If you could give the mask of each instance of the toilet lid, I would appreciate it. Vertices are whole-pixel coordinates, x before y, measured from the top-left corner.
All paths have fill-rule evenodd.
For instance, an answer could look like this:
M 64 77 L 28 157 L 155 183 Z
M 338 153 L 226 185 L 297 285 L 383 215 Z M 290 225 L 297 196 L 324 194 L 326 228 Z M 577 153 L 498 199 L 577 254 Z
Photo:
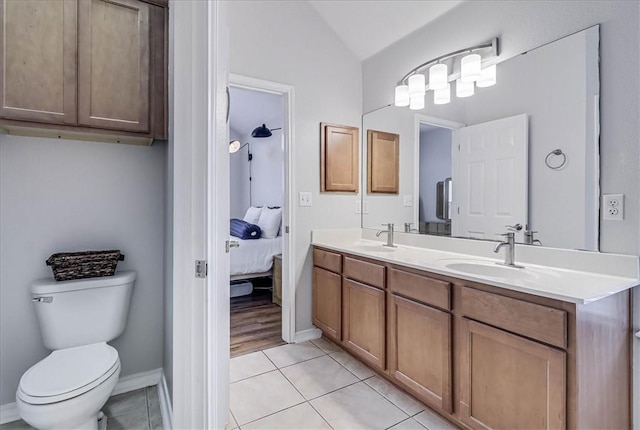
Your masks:
M 22 376 L 19 387 L 21 392 L 29 397 L 29 403 L 50 403 L 54 401 L 59 401 L 74 397 L 92 389 L 119 369 L 118 353 L 114 348 L 103 342 L 83 346 L 54 351 L 48 356 L 33 366 Z

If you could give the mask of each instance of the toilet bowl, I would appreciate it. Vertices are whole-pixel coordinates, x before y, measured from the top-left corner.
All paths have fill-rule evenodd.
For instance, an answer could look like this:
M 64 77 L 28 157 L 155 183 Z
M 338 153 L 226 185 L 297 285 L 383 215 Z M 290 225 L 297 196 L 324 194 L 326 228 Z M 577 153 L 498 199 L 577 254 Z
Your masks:
M 116 350 L 105 343 L 89 345 L 55 351 L 32 367 L 22 376 L 16 395 L 17 404 L 21 417 L 32 426 L 38 429 L 84 429 L 98 430 L 98 413 L 108 399 L 116 384 L 120 373 L 120 361 Z
M 23 374 L 16 392 L 16 402 L 21 418 L 36 429 L 47 430 L 98 430 L 100 411 L 110 396 L 118 381 L 121 365 L 117 350 L 106 343 L 118 337 L 124 330 L 128 313 L 132 287 L 136 276 L 135 272 L 122 272 L 110 277 L 58 282 L 49 279 L 37 281 L 30 288 L 45 346 L 53 352 L 30 368 Z

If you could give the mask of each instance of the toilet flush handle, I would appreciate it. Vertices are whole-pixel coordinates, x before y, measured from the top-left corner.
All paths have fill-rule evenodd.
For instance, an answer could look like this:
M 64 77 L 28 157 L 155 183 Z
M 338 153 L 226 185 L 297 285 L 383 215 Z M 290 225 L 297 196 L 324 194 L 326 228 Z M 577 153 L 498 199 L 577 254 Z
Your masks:
M 53 297 L 51 296 L 43 296 L 41 297 L 36 297 L 32 298 L 32 302 L 47 303 L 52 303 L 53 299 Z

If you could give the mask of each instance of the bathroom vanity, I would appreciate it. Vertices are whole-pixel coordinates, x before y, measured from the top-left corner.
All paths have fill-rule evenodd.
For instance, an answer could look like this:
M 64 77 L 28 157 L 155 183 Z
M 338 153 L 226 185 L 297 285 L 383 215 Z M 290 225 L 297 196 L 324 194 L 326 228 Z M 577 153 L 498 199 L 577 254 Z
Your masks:
M 367 231 L 313 231 L 313 322 L 326 336 L 342 346 L 380 374 L 450 420 L 466 428 L 480 429 L 553 428 L 631 428 L 631 346 L 630 289 L 638 284 L 638 257 L 518 246 L 516 256 L 525 269 L 515 269 L 495 264 L 500 261 L 486 258 L 492 243 L 478 241 L 426 238 L 429 247 L 416 246 L 416 235 L 398 235 L 410 243 L 393 248 L 384 247 L 381 242 L 367 239 Z

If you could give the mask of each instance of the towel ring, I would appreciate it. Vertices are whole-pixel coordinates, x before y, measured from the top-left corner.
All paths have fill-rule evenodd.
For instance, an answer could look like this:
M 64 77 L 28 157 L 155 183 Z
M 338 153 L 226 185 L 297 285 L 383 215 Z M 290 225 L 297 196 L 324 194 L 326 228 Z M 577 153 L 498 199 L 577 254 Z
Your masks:
M 566 163 L 567 162 L 567 158 L 565 153 L 563 153 L 561 149 L 556 149 L 547 154 L 547 155 L 545 159 L 545 163 L 550 169 L 555 170 L 561 169 Z M 549 161 L 549 160 L 552 155 L 558 156 L 562 156 L 562 160 L 560 164 L 556 165 L 552 165 Z

